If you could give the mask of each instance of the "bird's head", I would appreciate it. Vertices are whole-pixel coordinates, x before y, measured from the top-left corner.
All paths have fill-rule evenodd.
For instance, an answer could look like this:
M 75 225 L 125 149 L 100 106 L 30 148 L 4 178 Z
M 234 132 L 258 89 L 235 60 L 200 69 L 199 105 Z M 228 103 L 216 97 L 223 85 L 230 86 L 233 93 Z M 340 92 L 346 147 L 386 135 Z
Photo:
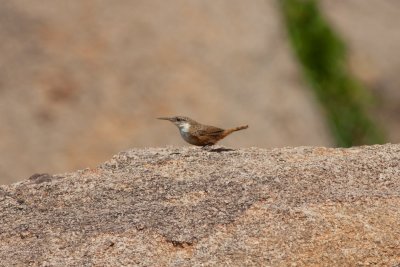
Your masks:
M 196 122 L 187 117 L 181 116 L 175 116 L 171 117 L 163 117 L 157 118 L 161 120 L 166 120 L 170 121 L 177 126 L 180 130 L 187 131 L 190 127 L 191 123 L 192 124 Z

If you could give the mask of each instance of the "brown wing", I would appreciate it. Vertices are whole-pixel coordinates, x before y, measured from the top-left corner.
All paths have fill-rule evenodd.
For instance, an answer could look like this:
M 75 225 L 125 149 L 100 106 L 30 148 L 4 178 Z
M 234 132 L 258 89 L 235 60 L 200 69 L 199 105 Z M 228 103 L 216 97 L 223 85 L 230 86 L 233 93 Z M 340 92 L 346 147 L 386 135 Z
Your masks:
M 207 126 L 207 128 L 199 129 L 196 132 L 197 135 L 200 136 L 206 137 L 207 136 L 216 136 L 221 135 L 221 133 L 225 130 L 220 128 L 212 126 Z
M 207 126 L 196 130 L 196 137 L 202 145 L 212 145 L 222 138 L 224 130 L 216 127 L 211 126 Z

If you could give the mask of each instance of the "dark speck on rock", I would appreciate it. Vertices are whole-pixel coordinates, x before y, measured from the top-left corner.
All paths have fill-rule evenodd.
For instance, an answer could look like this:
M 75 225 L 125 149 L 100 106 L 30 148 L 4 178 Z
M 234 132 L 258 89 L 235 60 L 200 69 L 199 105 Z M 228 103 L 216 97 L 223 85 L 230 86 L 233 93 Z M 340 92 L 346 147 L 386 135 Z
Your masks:
M 45 182 L 49 182 L 52 181 L 53 177 L 53 176 L 47 173 L 40 173 L 42 174 L 36 173 L 29 177 L 29 180 L 36 184 L 40 184 Z

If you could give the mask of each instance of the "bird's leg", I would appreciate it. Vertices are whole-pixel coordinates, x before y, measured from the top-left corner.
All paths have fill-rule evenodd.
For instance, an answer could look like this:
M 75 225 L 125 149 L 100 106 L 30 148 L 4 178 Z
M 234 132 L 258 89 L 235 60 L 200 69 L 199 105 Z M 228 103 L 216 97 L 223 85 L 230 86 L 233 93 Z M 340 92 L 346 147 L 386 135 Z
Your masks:
M 212 150 L 212 145 L 207 144 L 207 145 L 202 146 L 202 148 L 200 149 L 208 151 Z

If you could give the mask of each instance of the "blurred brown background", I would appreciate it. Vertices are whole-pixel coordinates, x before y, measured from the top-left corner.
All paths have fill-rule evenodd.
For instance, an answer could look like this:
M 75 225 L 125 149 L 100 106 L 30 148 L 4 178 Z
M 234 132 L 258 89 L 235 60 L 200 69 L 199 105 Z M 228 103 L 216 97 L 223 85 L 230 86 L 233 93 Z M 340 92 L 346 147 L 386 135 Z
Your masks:
M 223 0 L 163 1 L 159 0 L 133 1 L 120 0 L 110 1 L 92 0 L 58 1 L 49 0 L 35 1 L 1 1 L 0 16 L 0 152 L 0 184 L 25 179 L 35 172 L 59 173 L 97 165 L 119 151 L 134 147 L 176 145 L 185 145 L 174 125 L 154 119 L 159 116 L 185 115 L 204 123 L 225 127 L 249 124 L 250 128 L 227 138 L 220 144 L 233 147 L 269 147 L 310 145 L 329 146 L 333 143 L 319 106 L 304 80 L 290 47 L 277 4 L 275 0 Z M 377 97 L 380 105 L 375 114 L 385 127 L 391 142 L 400 142 L 400 92 L 398 88 L 400 84 L 400 1 L 396 0 L 326 0 L 321 3 L 324 12 L 347 43 L 351 53 L 350 62 L 352 70 Z

